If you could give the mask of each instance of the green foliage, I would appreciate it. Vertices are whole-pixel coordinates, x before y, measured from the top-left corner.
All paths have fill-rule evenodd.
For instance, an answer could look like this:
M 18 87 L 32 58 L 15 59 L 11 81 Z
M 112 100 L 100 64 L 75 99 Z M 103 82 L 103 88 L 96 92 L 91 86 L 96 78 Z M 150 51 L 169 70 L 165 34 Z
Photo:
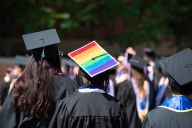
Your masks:
M 190 23 L 192 18 L 192 1 L 190 0 L 148 0 L 97 0 L 99 1 L 91 0 L 35 0 L 4 0 L 0 6 L 1 14 L 5 13 L 9 15 L 14 21 L 13 26 L 17 28 L 23 28 L 26 33 L 37 31 L 42 29 L 40 28 L 51 28 L 57 26 L 61 29 L 63 33 L 67 33 L 78 28 L 91 26 L 96 25 L 102 25 L 106 32 L 106 39 L 111 42 L 123 44 L 136 45 L 140 45 L 138 44 L 153 42 L 157 44 L 165 37 L 173 36 L 186 39 L 186 42 L 189 42 L 191 38 L 190 34 L 191 27 Z M 113 21 L 118 17 L 122 18 L 124 29 L 121 33 L 111 33 L 111 31 L 114 31 L 114 27 L 107 24 L 105 19 Z M 183 27 L 179 28 L 178 27 L 180 23 L 187 24 L 187 28 Z

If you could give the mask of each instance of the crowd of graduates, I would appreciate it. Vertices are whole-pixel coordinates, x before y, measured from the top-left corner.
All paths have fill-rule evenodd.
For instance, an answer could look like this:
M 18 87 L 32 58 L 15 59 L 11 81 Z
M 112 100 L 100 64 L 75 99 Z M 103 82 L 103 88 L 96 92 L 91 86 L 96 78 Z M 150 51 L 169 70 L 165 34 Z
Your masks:
M 94 41 L 69 54 L 69 58 L 63 57 L 56 44 L 59 43 L 56 31 L 54 30 L 49 30 L 30 34 L 23 35 L 27 50 L 32 50 L 32 56 L 23 56 L 19 55 L 15 56 L 16 64 L 14 68 L 7 68 L 4 79 L 5 82 L 0 86 L 0 124 L 1 128 L 11 128 L 15 127 L 22 128 L 30 127 L 47 128 L 45 127 L 56 128 L 77 128 L 89 128 L 95 127 L 102 128 L 141 128 L 142 126 L 145 128 L 160 127 L 164 128 L 173 127 L 181 127 L 185 121 L 187 128 L 192 126 L 187 118 L 184 122 L 182 117 L 191 117 L 190 114 L 184 112 L 191 112 L 192 108 L 192 102 L 190 98 L 192 93 L 190 84 L 192 80 L 189 75 L 191 62 L 188 57 L 192 54 L 190 49 L 185 50 L 170 57 L 163 58 L 157 58 L 155 50 L 150 48 L 143 48 L 143 56 L 138 56 L 136 51 L 131 47 L 126 48 L 125 53 L 121 53 L 117 58 L 112 57 Z M 185 59 L 181 63 L 179 60 L 183 55 Z M 181 116 L 176 115 L 181 112 L 186 113 Z M 177 121 L 177 125 L 173 123 L 178 119 L 183 121 Z M 180 65 L 184 66 L 184 70 L 179 68 Z M 93 56 L 87 61 L 88 56 Z M 38 35 L 44 35 L 40 39 Z M 31 42 L 31 39 L 38 41 Z M 96 52 L 91 49 L 98 49 Z M 99 52 L 104 50 L 104 54 Z M 85 55 L 86 51 L 90 55 Z M 178 71 L 177 68 L 184 71 Z M 38 39 L 43 41 L 40 43 Z M 30 43 L 34 43 L 32 47 Z M 50 42 L 46 40 L 51 40 Z

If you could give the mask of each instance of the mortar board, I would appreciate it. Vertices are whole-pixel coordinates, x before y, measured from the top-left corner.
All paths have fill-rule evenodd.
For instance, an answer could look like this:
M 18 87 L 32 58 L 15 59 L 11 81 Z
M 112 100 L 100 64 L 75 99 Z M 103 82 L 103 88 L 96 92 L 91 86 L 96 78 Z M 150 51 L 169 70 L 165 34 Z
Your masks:
M 20 55 L 16 55 L 15 57 L 15 61 L 16 65 L 19 65 L 26 66 L 27 62 L 28 64 L 29 58 L 28 57 Z
M 129 60 L 129 64 L 130 63 L 132 68 L 135 69 L 141 73 L 144 73 L 145 67 L 148 66 L 148 61 L 145 60 L 138 56 L 136 56 L 132 58 Z
M 151 58 L 155 58 L 156 56 L 155 50 L 154 50 L 150 48 L 144 48 L 143 50 L 143 54 L 148 57 Z
M 60 40 L 57 33 L 55 29 L 49 29 L 51 30 L 47 30 L 33 33 L 23 35 L 23 37 L 27 50 L 32 50 L 32 53 L 36 61 L 38 61 L 42 58 L 45 58 L 50 56 L 54 54 L 53 53 L 61 55 L 62 53 L 58 51 L 57 43 L 60 43 Z
M 69 67 L 74 67 L 78 65 L 74 62 L 74 61 L 69 58 L 61 58 L 61 62 L 62 66 L 66 68 Z
M 169 57 L 167 57 L 159 61 L 159 63 L 169 74 L 169 79 L 174 83 L 177 85 L 182 86 L 192 82 L 192 52 L 190 48 L 188 48 Z
M 114 66 L 118 65 L 118 62 L 108 53 L 98 44 L 97 43 L 96 41 L 92 41 L 92 42 L 72 52 L 68 54 L 80 67 L 80 70 L 84 77 L 85 77 L 89 80 L 93 77 L 99 74 L 104 72 L 109 69 L 113 68 Z

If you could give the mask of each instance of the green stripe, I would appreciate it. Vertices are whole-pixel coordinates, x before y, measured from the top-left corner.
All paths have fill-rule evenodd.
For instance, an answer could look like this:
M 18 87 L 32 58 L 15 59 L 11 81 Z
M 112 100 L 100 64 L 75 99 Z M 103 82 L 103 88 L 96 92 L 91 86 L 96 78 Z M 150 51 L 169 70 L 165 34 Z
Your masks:
M 90 60 L 82 64 L 82 67 L 85 68 L 88 66 L 89 66 L 102 59 L 106 57 L 108 54 L 107 54 L 105 55 L 104 55 L 100 57 L 93 59 L 95 60 L 90 59 Z M 103 53 L 100 55 L 105 54 L 105 52 Z

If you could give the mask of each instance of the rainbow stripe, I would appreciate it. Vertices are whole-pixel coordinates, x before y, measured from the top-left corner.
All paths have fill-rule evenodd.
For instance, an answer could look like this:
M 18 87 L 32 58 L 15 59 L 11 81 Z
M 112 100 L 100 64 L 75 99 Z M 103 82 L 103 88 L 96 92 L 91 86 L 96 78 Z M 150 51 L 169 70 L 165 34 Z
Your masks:
M 72 52 L 68 54 L 78 65 L 92 77 L 113 67 L 117 65 L 118 64 L 116 60 L 109 54 L 100 46 L 94 41 L 92 41 L 92 42 Z

